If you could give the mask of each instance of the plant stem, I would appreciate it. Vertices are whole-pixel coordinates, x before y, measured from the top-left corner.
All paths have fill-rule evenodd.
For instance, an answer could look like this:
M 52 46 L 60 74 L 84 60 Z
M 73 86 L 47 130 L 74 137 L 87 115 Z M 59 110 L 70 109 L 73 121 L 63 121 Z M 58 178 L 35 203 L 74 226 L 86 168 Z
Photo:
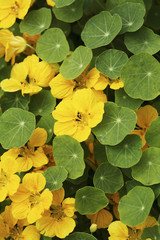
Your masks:
M 37 50 L 32 46 L 30 44 L 26 44 L 26 46 L 27 46 L 35 51 Z

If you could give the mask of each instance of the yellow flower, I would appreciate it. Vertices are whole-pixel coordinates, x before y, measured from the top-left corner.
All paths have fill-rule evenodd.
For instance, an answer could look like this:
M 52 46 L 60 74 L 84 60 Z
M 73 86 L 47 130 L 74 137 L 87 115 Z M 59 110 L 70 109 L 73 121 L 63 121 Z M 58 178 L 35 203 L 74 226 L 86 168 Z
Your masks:
M 102 121 L 102 119 L 104 111 L 104 103 L 102 102 L 97 101 L 97 99 L 91 89 L 80 89 L 75 92 L 72 98 L 73 99 L 65 99 L 61 101 L 53 112 L 53 116 L 57 121 L 54 126 L 54 133 L 57 135 L 70 135 L 76 139 L 80 142 L 87 140 L 91 132 L 91 128 L 95 127 L 96 125 Z
M 124 87 L 124 83 L 120 80 L 122 79 L 117 78 L 119 79 L 111 79 L 107 78 L 107 81 L 111 89 L 117 90 Z
M 29 141 L 28 142 L 27 146 L 23 146 L 20 148 L 12 148 L 3 154 L 1 157 L 2 160 L 9 157 L 13 159 L 18 165 L 18 172 L 22 172 L 23 171 L 25 172 L 29 170 L 33 167 L 41 167 L 46 164 L 48 163 L 48 159 L 45 153 L 44 152 L 43 147 L 47 139 L 47 132 L 42 128 L 36 128 L 33 133 Z
M 76 89 L 88 88 L 92 89 L 94 93 L 98 100 L 105 102 L 107 101 L 106 95 L 104 94 L 102 90 L 104 90 L 108 84 L 107 81 L 107 79 L 95 68 L 93 68 L 85 75 L 84 71 L 80 76 L 73 80 L 67 80 L 60 74 L 59 74 L 51 80 L 50 84 L 49 85 L 51 88 L 51 92 L 53 96 L 60 99 L 70 97 L 73 95 L 74 91 L 78 90 Z
M 28 223 L 33 223 L 39 219 L 41 217 L 45 210 L 49 209 L 50 206 L 52 202 L 52 193 L 47 189 L 46 189 L 41 193 L 40 193 L 44 188 L 46 184 L 46 180 L 44 176 L 40 173 L 27 173 L 23 178 L 22 185 L 21 183 L 17 191 L 14 195 L 10 197 L 12 201 L 12 213 L 15 219 L 22 219 L 27 218 Z
M 111 236 L 110 235 L 109 240 L 128 240 L 129 238 L 129 234 L 128 229 L 126 225 L 119 221 L 115 221 L 111 223 L 108 228 L 108 231 Z
M 0 0 L 0 28 L 8 28 L 12 26 L 15 23 L 16 19 L 16 18 L 23 19 L 24 19 L 24 17 L 27 13 L 31 3 L 31 0 Z
M 4 201 L 8 194 L 9 195 L 13 195 L 17 190 L 19 186 L 20 178 L 15 174 L 18 170 L 18 165 L 15 160 L 9 157 L 8 157 L 1 159 L 0 166 L 0 202 Z
M 60 189 L 53 192 L 53 200 L 50 211 L 46 212 L 36 223 L 36 226 L 39 231 L 45 236 L 52 237 L 56 236 L 59 238 L 64 238 L 71 233 L 74 229 L 76 224 L 75 223 L 74 218 L 73 220 L 75 209 L 74 205 L 75 203 L 75 199 L 73 198 L 68 198 L 64 199 L 64 190 L 65 189 L 61 188 Z
M 48 5 L 53 7 L 55 4 L 52 0 L 46 0 L 46 1 Z
M 15 59 L 16 55 L 17 55 L 25 50 L 26 46 L 26 42 L 25 39 L 19 36 L 14 36 L 12 32 L 7 29 L 4 29 L 0 30 L 0 42 L 4 49 L 5 59 L 6 62 L 9 62 L 11 59 L 11 61 L 12 66 L 15 62 Z
M 39 58 L 35 55 L 34 55 L 26 57 L 23 62 L 14 65 L 11 71 L 11 78 L 9 79 L 4 79 L 1 83 L 1 87 L 3 91 L 10 92 L 14 92 L 20 90 L 21 90 L 22 94 L 22 95 L 27 94 L 28 94 L 32 95 L 37 93 L 42 90 L 42 87 L 48 87 L 50 80 L 53 78 L 54 74 L 53 68 L 47 63 L 43 61 L 39 62 Z

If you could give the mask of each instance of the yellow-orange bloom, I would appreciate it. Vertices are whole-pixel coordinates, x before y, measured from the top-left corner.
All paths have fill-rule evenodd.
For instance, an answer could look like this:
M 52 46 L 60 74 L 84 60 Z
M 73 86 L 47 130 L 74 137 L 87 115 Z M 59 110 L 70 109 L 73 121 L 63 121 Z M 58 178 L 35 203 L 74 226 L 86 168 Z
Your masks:
M 101 210 L 96 213 L 92 215 L 87 215 L 87 219 L 88 218 L 90 219 L 92 224 L 94 223 L 96 224 L 98 229 L 105 228 L 107 228 L 112 221 L 113 221 L 113 217 L 111 213 L 107 210 L 105 209 L 103 209 Z
M 102 119 L 104 111 L 104 103 L 99 101 L 97 101 L 97 99 L 91 89 L 80 89 L 75 92 L 72 98 L 73 99 L 64 99 L 58 104 L 56 108 L 53 112 L 53 116 L 57 121 L 54 126 L 54 133 L 57 135 L 63 135 L 65 134 L 70 135 L 76 139 L 80 142 L 87 140 L 91 132 L 91 128 L 95 127 L 98 123 L 102 121 Z
M 4 52 L 5 56 L 5 61 L 8 62 L 11 60 L 11 62 L 12 66 L 15 62 L 15 59 L 16 55 L 17 55 L 25 50 L 26 47 L 26 43 L 25 39 L 19 36 L 14 36 L 12 32 L 7 29 L 3 29 L 1 30 L 0 31 L 0 42 L 1 46 L 0 49 L 4 48 L 2 49 L 5 49 L 0 51 L 3 52 Z M 0 57 L 2 57 L 2 53 L 1 52 Z
M 45 236 L 52 237 L 56 236 L 59 238 L 64 238 L 71 233 L 74 229 L 76 225 L 74 219 L 73 220 L 75 209 L 74 204 L 75 206 L 75 199 L 73 198 L 68 198 L 64 199 L 64 190 L 65 189 L 61 188 L 60 189 L 53 192 L 53 199 L 52 203 L 51 208 L 50 210 L 45 212 L 43 216 L 36 222 L 36 226 L 39 231 Z
M 116 90 L 117 90 L 124 87 L 124 83 L 120 80 L 122 79 L 117 78 L 119 79 L 111 79 L 107 78 L 107 81 L 111 89 Z
M 18 172 L 25 172 L 29 170 L 33 167 L 41 167 L 46 164 L 48 163 L 48 159 L 45 153 L 44 152 L 43 147 L 47 139 L 47 132 L 42 128 L 36 128 L 33 133 L 29 141 L 28 142 L 27 146 L 23 146 L 20 148 L 12 148 L 4 153 L 1 157 L 2 160 L 7 158 L 11 158 L 15 161 L 18 166 Z
M 53 7 L 54 5 L 55 7 L 55 3 L 51 0 L 46 0 L 46 1 L 48 5 Z
M 10 92 L 15 92 L 21 89 L 22 95 L 27 94 L 28 94 L 32 95 L 37 93 L 42 90 L 42 87 L 48 87 L 50 81 L 53 77 L 55 73 L 54 72 L 52 67 L 47 63 L 43 61 L 39 62 L 39 58 L 35 55 L 31 55 L 24 59 L 24 61 L 20 63 L 14 65 L 11 71 L 11 78 L 9 79 L 4 79 L 1 83 L 1 87 L 3 91 Z
M 108 228 L 108 233 L 109 231 L 110 237 L 107 239 L 112 240 L 125 240 L 129 239 L 129 233 L 128 229 L 126 225 L 119 221 L 115 221 L 111 223 Z
M 31 4 L 31 0 L 0 0 L 0 28 L 8 28 L 12 26 L 15 23 L 16 19 L 16 18 L 23 19 L 26 14 L 27 14 L 28 10 L 29 9 Z
M 14 173 L 18 172 L 18 165 L 15 160 L 9 157 L 4 157 L 6 158 L 1 159 L 0 166 L 0 202 L 4 201 L 8 194 L 9 195 L 13 195 L 17 190 L 19 186 L 20 180 L 19 176 Z
M 28 223 L 33 223 L 39 219 L 41 217 L 45 210 L 49 209 L 50 206 L 52 202 L 52 193 L 47 189 L 43 190 L 46 184 L 46 180 L 44 176 L 40 173 L 36 173 L 32 172 L 34 173 L 27 173 L 23 178 L 22 185 L 21 183 L 16 193 L 12 196 L 11 195 L 12 205 L 12 213 L 14 218 L 18 219 L 22 219 L 27 218 Z

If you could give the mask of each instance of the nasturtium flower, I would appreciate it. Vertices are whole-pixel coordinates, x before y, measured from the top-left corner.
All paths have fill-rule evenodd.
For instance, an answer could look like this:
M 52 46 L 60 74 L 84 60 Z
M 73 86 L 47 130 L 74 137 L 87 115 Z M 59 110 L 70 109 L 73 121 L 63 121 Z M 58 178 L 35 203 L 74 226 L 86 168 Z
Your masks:
M 59 99 L 65 98 L 67 97 L 71 97 L 76 90 L 79 89 L 88 88 L 92 89 L 96 97 L 101 101 L 107 102 L 106 101 L 107 99 L 105 94 L 104 94 L 102 90 L 104 90 L 108 84 L 107 81 L 107 79 L 95 68 L 93 68 L 85 75 L 84 71 L 80 76 L 73 80 L 67 80 L 60 74 L 59 74 L 51 80 L 50 84 L 49 84 L 51 88 L 51 92 L 53 96 Z
M 47 4 L 50 6 L 54 7 L 55 5 L 55 3 L 51 0 L 46 0 Z
M 12 201 L 12 213 L 14 218 L 18 219 L 22 219 L 27 218 L 28 223 L 33 223 L 39 219 L 41 217 L 45 210 L 49 209 L 52 202 L 52 193 L 47 189 L 43 190 L 46 184 L 46 180 L 44 176 L 40 173 L 37 173 L 33 172 L 31 173 L 27 173 L 23 178 L 22 183 L 19 187 L 16 193 L 10 197 Z
M 16 55 L 17 55 L 25 50 L 27 41 L 22 37 L 18 36 L 14 36 L 12 32 L 7 29 L 3 29 L 1 30 L 0 31 L 0 43 L 2 46 L 2 48 L 0 47 L 0 51 L 2 52 L 3 50 L 1 50 L 3 48 L 4 49 L 5 59 L 6 62 L 9 62 L 11 59 L 11 62 L 12 66 L 15 62 L 15 59 Z
M 27 239 L 34 240 L 39 240 L 40 238 L 40 234 L 36 228 L 35 226 L 31 225 L 25 227 L 25 230 L 22 222 L 14 218 L 12 214 L 12 209 L 11 205 L 5 207 L 5 211 L 1 213 L 0 218 L 0 238 L 1 240 L 4 239 L 9 238 L 16 240 L 29 240 Z
M 20 180 L 19 176 L 14 173 L 18 172 L 18 165 L 15 160 L 10 157 L 6 157 L 2 159 L 1 158 L 0 167 L 0 202 L 4 201 L 7 196 L 9 195 L 13 195 L 17 190 L 19 186 Z
M 97 101 L 97 99 L 91 89 L 81 89 L 76 91 L 71 99 L 64 99 L 58 104 L 56 108 L 53 112 L 53 116 L 57 121 L 54 126 L 54 133 L 57 135 L 70 135 L 76 139 L 80 142 L 87 140 L 91 132 L 91 128 L 95 127 L 96 125 L 102 121 L 104 110 L 104 103 L 99 101 Z
M 12 69 L 11 72 L 11 78 L 9 79 L 4 79 L 1 83 L 1 87 L 3 91 L 10 92 L 15 92 L 21 90 L 23 96 L 25 94 L 29 94 L 31 95 L 36 94 L 43 89 L 41 88 L 44 87 L 48 87 L 50 81 L 53 77 L 55 73 L 54 72 L 52 67 L 47 63 L 43 61 L 39 62 L 39 58 L 35 55 L 31 55 L 24 59 L 24 61 L 20 63 L 15 64 Z
M 28 45 L 32 46 L 34 48 L 32 48 L 28 46 L 27 45 L 26 49 L 22 52 L 27 55 L 31 55 L 35 53 L 35 50 L 34 50 L 36 47 L 37 42 L 39 38 L 41 35 L 42 34 L 30 35 L 26 33 L 23 33 L 23 37 L 26 41 Z
M 64 199 L 64 190 L 65 189 L 61 188 L 58 190 L 53 191 L 53 199 L 52 204 L 50 210 L 45 212 L 41 218 L 36 222 L 36 226 L 40 233 L 44 235 L 45 236 L 52 237 L 56 236 L 59 238 L 64 238 L 72 232 L 76 226 L 74 218 L 75 206 L 75 199 L 73 198 L 68 198 Z
M 0 0 L 0 28 L 8 28 L 12 26 L 15 23 L 16 19 L 16 18 L 23 19 L 25 18 L 23 17 L 27 14 L 29 7 L 30 9 L 31 1 L 32 0 Z
M 117 90 L 124 87 L 124 84 L 121 79 L 117 78 L 119 79 L 111 79 L 107 78 L 108 85 L 109 85 L 111 89 L 116 90 Z
M 48 163 L 48 159 L 43 149 L 43 147 L 47 139 L 47 133 L 45 129 L 41 128 L 36 128 L 33 133 L 30 139 L 27 144 L 27 146 L 23 146 L 20 148 L 12 148 L 5 152 L 1 157 L 2 160 L 6 158 L 12 158 L 18 165 L 18 172 L 25 172 L 29 170 L 33 167 L 41 167 L 46 164 Z

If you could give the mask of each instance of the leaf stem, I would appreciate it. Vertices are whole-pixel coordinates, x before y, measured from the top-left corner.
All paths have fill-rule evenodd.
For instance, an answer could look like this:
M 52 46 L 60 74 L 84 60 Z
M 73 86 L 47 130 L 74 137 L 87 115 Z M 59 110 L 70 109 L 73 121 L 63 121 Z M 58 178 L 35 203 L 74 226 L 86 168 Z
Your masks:
M 99 0 L 96 0 L 97 3 L 103 10 L 107 10 L 105 8 Z
M 32 46 L 30 44 L 26 44 L 26 46 L 27 46 L 35 51 L 37 50 Z

